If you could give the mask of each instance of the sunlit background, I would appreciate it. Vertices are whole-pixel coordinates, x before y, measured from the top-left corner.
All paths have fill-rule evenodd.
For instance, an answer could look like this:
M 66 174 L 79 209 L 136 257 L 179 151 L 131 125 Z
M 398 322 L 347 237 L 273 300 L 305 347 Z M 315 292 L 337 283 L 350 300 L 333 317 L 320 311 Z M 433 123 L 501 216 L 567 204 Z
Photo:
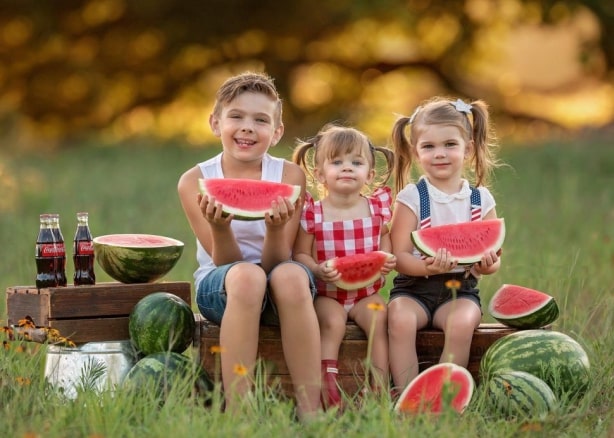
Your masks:
M 59 148 L 92 140 L 109 145 L 145 138 L 202 147 L 213 140 L 207 121 L 216 88 L 231 74 L 246 70 L 265 70 L 275 77 L 285 103 L 286 139 L 311 135 L 325 122 L 335 120 L 353 124 L 366 131 L 377 142 L 386 143 L 390 128 L 398 114 L 409 114 L 420 101 L 438 93 L 467 99 L 484 99 L 491 105 L 499 137 L 517 142 L 611 127 L 614 120 L 613 32 L 614 1 L 571 1 L 472 0 L 458 1 L 398 0 L 263 1 L 81 0 L 66 2 L 42 2 L 38 0 L 5 0 L 0 7 L 0 139 L 3 148 Z

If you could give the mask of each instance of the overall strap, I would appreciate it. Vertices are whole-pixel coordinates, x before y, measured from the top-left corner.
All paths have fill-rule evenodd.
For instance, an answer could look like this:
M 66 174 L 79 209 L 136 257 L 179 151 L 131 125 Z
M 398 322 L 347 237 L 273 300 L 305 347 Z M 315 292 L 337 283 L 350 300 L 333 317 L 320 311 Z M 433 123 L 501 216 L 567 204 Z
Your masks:
M 481 195 L 479 190 L 471 185 L 471 194 L 470 198 L 471 206 L 471 221 L 477 221 L 481 220 Z
M 416 185 L 419 194 L 420 202 L 420 228 L 426 228 L 430 227 L 431 223 L 430 214 L 430 200 L 428 192 L 428 188 L 426 183 L 424 179 L 421 179 Z

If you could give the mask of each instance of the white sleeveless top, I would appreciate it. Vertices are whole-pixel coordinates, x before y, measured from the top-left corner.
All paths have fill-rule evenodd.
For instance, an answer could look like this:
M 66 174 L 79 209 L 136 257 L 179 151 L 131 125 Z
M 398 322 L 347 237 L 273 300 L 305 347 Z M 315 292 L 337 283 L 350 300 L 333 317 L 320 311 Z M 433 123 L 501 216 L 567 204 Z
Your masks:
M 255 263 L 260 263 L 264 237 L 266 229 L 264 220 L 248 221 L 232 220 L 231 227 L 242 254 L 244 261 Z M 281 182 L 285 160 L 265 154 L 262 160 L 262 180 L 277 182 Z M 210 255 L 206 252 L 198 240 L 196 238 L 197 249 L 196 256 L 199 266 L 194 274 L 196 290 L 199 284 L 216 266 L 213 262 Z M 216 156 L 204 162 L 198 164 L 204 178 L 222 178 L 224 177 L 221 165 L 222 152 Z

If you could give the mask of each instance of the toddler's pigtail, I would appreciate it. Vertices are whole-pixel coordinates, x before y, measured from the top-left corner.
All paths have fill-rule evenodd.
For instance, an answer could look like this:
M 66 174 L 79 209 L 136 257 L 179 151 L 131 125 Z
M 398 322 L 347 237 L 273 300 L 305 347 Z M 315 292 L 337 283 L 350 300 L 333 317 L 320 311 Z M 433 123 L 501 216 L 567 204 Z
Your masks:
M 472 159 L 473 168 L 476 186 L 486 186 L 488 182 L 492 168 L 497 166 L 498 164 L 495 158 L 493 149 L 496 147 L 496 140 L 490 125 L 488 107 L 484 101 L 477 100 L 471 103 L 473 119 L 473 129 L 474 153 Z
M 391 139 L 393 147 L 394 157 L 394 184 L 395 182 L 394 194 L 398 193 L 407 183 L 412 162 L 411 155 L 411 145 L 405 134 L 406 127 L 410 124 L 411 118 L 406 116 L 403 116 L 396 121 L 393 127 Z

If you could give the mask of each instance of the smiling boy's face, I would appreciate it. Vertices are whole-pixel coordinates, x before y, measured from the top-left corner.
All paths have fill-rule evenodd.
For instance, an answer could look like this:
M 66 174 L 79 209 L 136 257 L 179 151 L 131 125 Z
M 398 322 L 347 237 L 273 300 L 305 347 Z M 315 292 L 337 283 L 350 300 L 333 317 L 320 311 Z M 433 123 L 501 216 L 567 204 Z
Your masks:
M 236 153 L 245 156 L 254 156 L 254 158 L 261 156 L 267 151 L 269 147 L 275 145 L 280 140 L 284 130 L 283 124 L 277 123 L 278 115 L 278 102 L 262 93 L 256 92 L 242 92 L 227 104 L 221 106 L 220 115 L 212 114 L 210 118 L 210 123 L 213 133 L 221 139 L 225 151 Z

